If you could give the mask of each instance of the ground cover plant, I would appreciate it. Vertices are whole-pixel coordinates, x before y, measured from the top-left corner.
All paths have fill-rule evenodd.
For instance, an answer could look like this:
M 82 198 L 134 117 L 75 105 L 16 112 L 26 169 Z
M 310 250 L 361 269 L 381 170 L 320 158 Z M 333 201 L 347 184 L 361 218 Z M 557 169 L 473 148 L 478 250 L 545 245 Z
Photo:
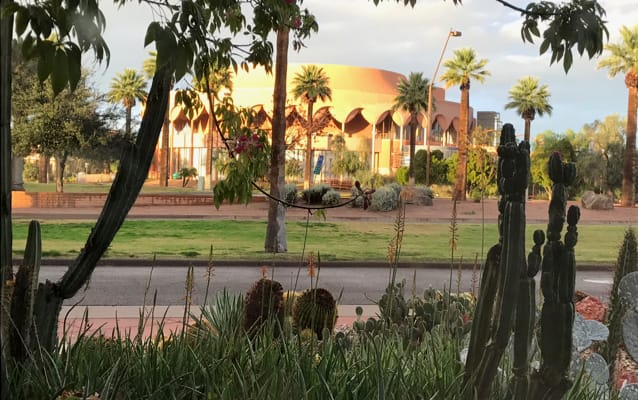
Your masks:
M 159 258 L 175 258 L 188 257 L 205 260 L 212 244 L 215 250 L 215 257 L 222 259 L 264 260 L 263 233 L 266 223 L 262 221 L 215 220 L 211 221 L 189 220 L 132 220 L 125 221 L 106 254 L 107 258 L 127 258 L 150 259 L 155 255 Z M 309 221 L 310 232 L 305 247 L 321 254 L 324 261 L 340 260 L 347 261 L 386 261 L 387 236 L 392 227 L 391 223 L 366 222 L 365 224 L 348 222 L 327 222 L 317 219 Z M 411 223 L 406 226 L 406 230 L 401 257 L 402 261 L 449 261 L 449 226 L 442 223 Z M 582 225 L 580 244 L 575 250 L 580 264 L 591 263 L 613 264 L 618 245 L 624 234 L 626 226 L 598 225 Z M 43 256 L 48 257 L 74 257 L 84 244 L 83 240 L 92 228 L 91 222 L 46 220 L 42 222 L 43 242 Z M 497 227 L 493 224 L 482 226 L 478 224 L 458 224 L 458 242 L 456 257 L 470 263 L 479 255 L 487 253 L 486 243 L 492 243 L 498 238 Z M 286 226 L 289 236 L 289 249 L 287 254 L 277 254 L 274 258 L 284 260 L 298 260 L 303 248 L 306 223 L 289 221 Z M 16 220 L 14 224 L 14 253 L 19 259 L 23 253 L 27 230 L 27 221 Z M 526 227 L 527 249 L 533 246 L 532 234 L 534 230 L 546 228 L 540 224 L 531 224 Z

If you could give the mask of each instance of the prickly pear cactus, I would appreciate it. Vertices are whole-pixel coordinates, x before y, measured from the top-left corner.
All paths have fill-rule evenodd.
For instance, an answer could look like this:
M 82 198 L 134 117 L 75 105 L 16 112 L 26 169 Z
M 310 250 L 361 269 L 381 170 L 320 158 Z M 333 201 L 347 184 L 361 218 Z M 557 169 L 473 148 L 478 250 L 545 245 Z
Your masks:
M 337 307 L 335 299 L 328 290 L 321 288 L 313 288 L 305 291 L 298 297 L 295 303 L 293 311 L 293 327 L 297 332 L 301 332 L 307 329 L 311 329 L 316 334 L 318 339 L 322 341 L 326 329 L 329 334 L 333 332 L 337 317 Z

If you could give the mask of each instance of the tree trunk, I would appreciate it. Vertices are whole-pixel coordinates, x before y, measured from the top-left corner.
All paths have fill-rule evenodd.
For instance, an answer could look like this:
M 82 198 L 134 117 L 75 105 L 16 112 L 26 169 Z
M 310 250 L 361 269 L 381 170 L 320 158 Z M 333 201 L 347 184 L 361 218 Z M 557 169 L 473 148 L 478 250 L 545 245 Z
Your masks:
M 411 114 L 411 120 L 410 124 L 411 132 L 410 137 L 409 160 L 409 182 L 412 186 L 414 183 L 414 160 L 415 156 L 416 136 L 417 125 L 418 121 L 417 119 L 416 112 L 412 111 Z
M 169 143 L 170 145 L 169 137 L 170 131 L 169 133 L 170 121 L 169 116 L 170 104 L 166 108 L 163 121 L 162 130 L 162 140 L 160 152 L 160 174 L 159 185 L 164 187 L 168 187 L 168 180 L 170 175 L 169 160 Z
M 308 101 L 307 120 L 308 126 L 306 136 L 307 143 L 306 144 L 306 155 L 305 159 L 304 180 L 304 189 L 309 189 L 312 183 L 312 158 L 312 129 L 313 109 L 314 101 L 310 100 Z
M 529 118 L 525 118 L 524 121 L 524 140 L 528 142 L 530 141 L 531 129 L 531 119 Z
M 214 136 L 215 134 L 213 126 L 214 102 L 214 97 L 211 96 L 210 107 L 210 113 L 208 123 L 208 133 L 206 137 L 206 165 L 205 178 L 208 182 L 208 186 L 211 191 L 213 187 L 213 163 L 212 156 L 213 152 Z
M 132 107 L 127 105 L 126 110 L 125 131 L 126 134 L 130 139 L 131 135 L 131 131 L 132 111 Z
M 458 201 L 466 201 L 467 162 L 468 142 L 469 106 L 469 83 L 461 85 L 460 121 L 458 152 L 458 159 L 453 200 Z
M 48 281 L 39 284 L 35 305 L 34 318 L 40 346 L 48 350 L 53 349 L 56 343 L 57 323 L 63 301 L 72 297 L 88 282 L 98 262 L 111 243 L 135 201 L 146 179 L 162 126 L 169 98 L 171 85 L 171 74 L 168 66 L 163 66 L 156 72 L 149 94 L 145 113 L 135 143 L 124 149 L 119 168 L 101 213 L 82 250 L 61 279 L 55 283 Z
M 48 183 L 49 156 L 45 155 L 44 153 L 40 153 L 39 158 L 39 163 L 38 182 L 41 183 Z
M 12 217 L 11 210 L 12 206 L 11 189 L 11 100 L 12 86 L 11 54 L 13 27 L 13 13 L 0 19 L 0 276 L 0 314 L 2 318 L 0 322 L 4 323 L 6 314 L 5 301 L 8 297 L 11 289 L 5 283 L 14 279 L 12 256 Z M 2 399 L 8 399 L 7 351 L 8 351 L 6 331 L 3 326 L 0 330 L 0 390 Z M 0 0 L 0 10 L 10 4 L 12 0 Z
M 55 157 L 57 165 L 56 171 L 55 176 L 56 174 L 56 193 L 63 193 L 64 187 L 64 172 L 66 163 L 67 155 L 65 152 L 64 154 L 60 154 Z
M 282 197 L 282 190 L 285 184 L 285 137 L 286 123 L 285 114 L 287 69 L 288 63 L 289 29 L 285 27 L 277 31 L 276 44 L 275 78 L 273 100 L 271 163 L 269 176 L 270 186 L 270 195 L 278 199 Z M 266 252 L 275 253 L 287 251 L 287 245 L 285 225 L 285 207 L 278 202 L 271 199 L 269 203 L 267 228 L 264 248 Z
M 19 156 L 14 155 L 11 160 L 12 164 L 11 166 L 12 170 L 12 174 L 11 191 L 24 191 L 24 183 L 23 179 L 24 165 L 24 158 Z
M 634 87 L 628 87 L 629 93 L 627 119 L 626 144 L 623 166 L 622 192 L 621 205 L 625 207 L 634 207 L 635 201 L 635 177 L 636 141 L 638 100 L 638 88 Z

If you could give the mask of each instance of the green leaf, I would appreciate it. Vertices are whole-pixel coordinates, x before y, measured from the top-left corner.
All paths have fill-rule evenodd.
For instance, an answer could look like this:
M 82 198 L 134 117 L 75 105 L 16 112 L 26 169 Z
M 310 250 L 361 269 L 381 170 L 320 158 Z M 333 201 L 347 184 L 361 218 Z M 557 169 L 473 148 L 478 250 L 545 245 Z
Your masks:
M 573 63 L 573 58 L 572 51 L 570 50 L 566 50 L 564 54 L 564 58 L 563 63 L 564 71 L 567 73 L 571 67 Z
M 53 61 L 53 69 L 51 72 L 51 82 L 53 90 L 56 95 L 62 91 L 66 86 L 69 81 L 69 68 L 67 54 L 61 49 L 56 49 Z
M 144 40 L 144 47 L 148 46 L 151 43 L 157 40 L 158 34 L 161 30 L 161 26 L 160 26 L 159 22 L 152 22 L 147 28 L 147 29 Z
M 35 55 L 38 59 L 37 72 L 39 81 L 44 82 L 48 78 L 51 73 L 52 68 L 52 64 L 49 62 L 54 54 L 54 50 L 51 43 L 47 41 L 39 42 L 35 49 Z
M 68 76 L 69 84 L 71 91 L 75 90 L 81 78 L 81 52 L 79 48 L 73 44 L 69 48 L 67 52 L 68 58 Z
M 30 18 L 29 16 L 29 12 L 26 8 L 20 7 L 15 14 L 15 27 L 16 33 L 19 37 L 24 33 L 29 23 Z

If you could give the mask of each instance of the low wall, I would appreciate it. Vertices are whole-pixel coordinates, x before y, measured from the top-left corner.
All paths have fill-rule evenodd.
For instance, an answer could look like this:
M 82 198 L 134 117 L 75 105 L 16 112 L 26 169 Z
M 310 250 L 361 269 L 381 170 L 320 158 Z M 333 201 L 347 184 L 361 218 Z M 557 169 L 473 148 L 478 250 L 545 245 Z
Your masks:
M 106 200 L 107 194 L 79 193 L 24 192 L 15 190 L 12 194 L 12 208 L 73 208 L 102 207 Z M 211 195 L 185 194 L 141 194 L 136 198 L 135 206 L 180 206 L 213 205 L 213 198 Z

